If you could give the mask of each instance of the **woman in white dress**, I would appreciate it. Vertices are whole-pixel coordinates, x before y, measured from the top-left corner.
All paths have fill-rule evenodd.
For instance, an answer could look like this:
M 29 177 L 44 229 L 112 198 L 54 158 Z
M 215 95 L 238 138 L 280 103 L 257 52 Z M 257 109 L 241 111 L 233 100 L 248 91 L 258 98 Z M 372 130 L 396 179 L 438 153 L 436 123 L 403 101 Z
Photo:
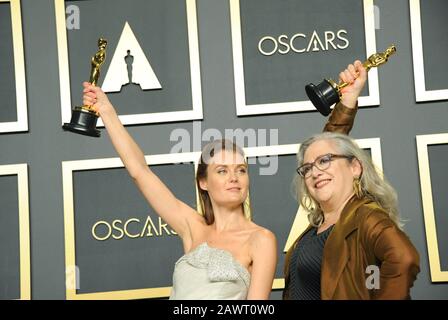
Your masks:
M 203 149 L 196 179 L 201 198 L 202 215 L 195 209 L 176 198 L 167 187 L 150 169 L 146 163 L 143 152 L 129 134 L 120 121 L 112 105 L 104 92 L 99 88 L 84 81 L 83 100 L 84 105 L 92 105 L 94 110 L 99 114 L 114 146 L 130 175 L 143 195 L 158 215 L 175 230 L 182 240 L 185 253 L 176 263 L 173 278 L 173 288 L 170 299 L 268 299 L 271 291 L 277 259 L 276 238 L 272 232 L 250 221 L 245 212 L 247 212 L 249 181 L 247 166 L 242 150 L 231 142 L 224 140 L 214 141 Z

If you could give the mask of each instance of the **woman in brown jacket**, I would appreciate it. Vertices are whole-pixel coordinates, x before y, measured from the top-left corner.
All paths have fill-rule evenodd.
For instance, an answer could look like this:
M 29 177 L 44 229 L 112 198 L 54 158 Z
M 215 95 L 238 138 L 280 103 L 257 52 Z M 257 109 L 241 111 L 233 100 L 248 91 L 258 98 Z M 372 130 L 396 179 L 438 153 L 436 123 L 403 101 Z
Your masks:
M 374 166 L 370 157 L 349 137 L 343 134 L 326 132 L 311 137 L 301 145 L 298 155 L 298 179 L 297 183 L 301 204 L 309 213 L 310 225 L 289 250 L 285 262 L 285 288 L 284 299 L 410 299 L 410 290 L 419 271 L 419 255 L 407 236 L 402 231 L 398 212 L 396 191 L 380 175 Z

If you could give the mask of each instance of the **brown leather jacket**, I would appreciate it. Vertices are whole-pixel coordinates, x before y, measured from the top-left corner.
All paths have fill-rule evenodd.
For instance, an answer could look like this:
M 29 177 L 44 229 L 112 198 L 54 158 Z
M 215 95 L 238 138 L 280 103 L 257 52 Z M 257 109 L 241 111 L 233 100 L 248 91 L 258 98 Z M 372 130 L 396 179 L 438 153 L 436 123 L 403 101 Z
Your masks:
M 376 203 L 366 199 L 358 199 L 354 197 L 349 201 L 341 214 L 340 219 L 329 236 L 324 248 L 321 273 L 321 299 L 405 299 L 410 298 L 410 290 L 419 272 L 419 254 L 408 238 Z M 357 108 L 350 109 L 340 103 L 335 106 L 323 130 L 348 134 L 352 129 Z M 284 299 L 289 299 L 289 269 L 292 252 L 301 238 L 312 226 L 309 226 L 288 251 L 286 255 L 284 271 L 285 275 L 285 288 L 283 294 Z M 370 273 L 366 273 L 366 268 L 371 265 L 376 265 L 380 267 L 380 288 L 368 290 L 366 280 Z
M 357 106 L 353 109 L 348 108 L 341 103 L 338 103 L 333 110 L 323 130 L 323 131 L 336 132 L 340 133 L 349 134 L 353 126 L 356 113 L 357 113 Z
M 407 236 L 403 233 L 389 217 L 387 213 L 374 202 L 366 198 L 360 200 L 354 196 L 343 209 L 339 220 L 330 234 L 324 246 L 321 274 L 321 299 L 410 299 L 410 290 L 420 270 L 419 265 L 419 255 Z M 282 297 L 287 300 L 289 296 L 289 268 L 291 255 L 301 237 L 312 227 L 309 226 L 288 251 L 285 261 L 285 289 Z M 366 272 L 366 268 L 373 265 L 379 266 L 380 284 L 378 289 L 367 289 L 366 278 L 371 274 Z

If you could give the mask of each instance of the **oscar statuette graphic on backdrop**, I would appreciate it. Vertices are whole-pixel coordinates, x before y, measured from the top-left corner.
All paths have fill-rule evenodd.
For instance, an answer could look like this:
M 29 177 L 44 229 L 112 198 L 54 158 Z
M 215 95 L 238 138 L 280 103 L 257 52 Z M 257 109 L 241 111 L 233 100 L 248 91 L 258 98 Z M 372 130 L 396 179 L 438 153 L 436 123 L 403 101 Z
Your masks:
M 342 95 L 341 90 L 345 87 L 349 85 L 349 83 L 342 82 L 338 84 L 334 81 L 325 79 L 317 85 L 310 83 L 305 87 L 306 93 L 310 100 L 316 108 L 322 115 L 326 116 L 330 114 L 332 105 L 340 101 Z M 368 71 L 373 67 L 377 67 L 387 62 L 389 57 L 397 51 L 395 45 L 391 45 L 384 53 L 376 53 L 371 55 L 363 64 L 364 68 Z
M 64 123 L 63 128 L 65 130 L 84 135 L 95 137 L 100 137 L 100 131 L 96 127 L 97 122 L 99 115 L 91 106 L 87 105 L 77 106 L 72 110 L 72 115 L 70 123 Z M 98 41 L 98 51 L 91 59 L 91 73 L 89 82 L 93 85 L 97 85 L 100 74 L 100 68 L 106 58 L 106 54 L 107 40 L 101 37 Z

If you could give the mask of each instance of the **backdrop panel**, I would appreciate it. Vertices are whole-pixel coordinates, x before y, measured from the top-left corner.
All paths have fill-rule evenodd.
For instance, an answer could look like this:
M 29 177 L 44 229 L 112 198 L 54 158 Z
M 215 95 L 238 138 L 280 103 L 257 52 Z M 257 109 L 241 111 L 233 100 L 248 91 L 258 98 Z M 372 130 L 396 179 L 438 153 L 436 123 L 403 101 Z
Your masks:
M 291 0 L 274 2 L 267 0 L 230 0 L 235 91 L 237 115 L 258 114 L 315 110 L 305 94 L 304 86 L 311 82 L 316 84 L 327 78 L 338 80 L 339 72 L 356 59 L 363 61 L 370 55 L 376 52 L 374 13 L 373 0 L 344 0 L 330 1 L 320 0 L 311 2 Z M 369 72 L 369 81 L 359 101 L 360 106 L 379 104 L 378 80 L 376 67 Z
M 31 293 L 30 264 L 29 222 L 28 187 L 27 164 L 16 164 L 14 165 L 4 165 L 0 166 L 0 203 L 2 204 L 0 208 L 0 300 L 9 299 L 31 299 Z
M 0 45 L 0 82 L 0 133 L 5 132 L 16 132 L 28 130 L 27 115 L 26 85 L 25 80 L 25 71 L 23 45 L 22 30 L 22 21 L 20 4 L 20 0 L 0 0 L 0 39 L 2 39 L 2 45 Z
M 448 9 L 448 5 L 447 1 L 441 0 L 410 0 L 411 29 L 413 54 L 414 77 L 416 102 L 448 99 L 448 81 L 446 75 L 446 53 L 448 50 L 448 36 L 446 32 L 446 13 Z
M 64 182 L 64 189 L 67 284 L 67 299 L 95 299 L 99 298 L 116 299 L 159 297 L 165 297 L 169 295 L 175 261 L 183 255 L 183 245 L 175 232 L 162 220 L 158 216 L 148 204 L 122 166 L 120 159 L 100 159 L 63 162 Z M 194 153 L 177 155 L 173 154 L 146 157 L 152 169 L 177 197 L 192 207 L 196 208 L 196 190 L 194 182 Z M 173 164 L 180 161 L 186 162 L 182 164 Z
M 448 235 L 446 231 L 448 227 L 448 220 L 446 212 L 448 207 L 448 200 L 446 196 L 448 174 L 446 169 L 446 165 L 448 145 L 448 134 L 442 134 L 420 135 L 416 137 L 422 198 L 426 237 L 426 243 L 428 250 L 428 255 L 431 278 L 432 282 L 444 282 L 448 281 Z
M 62 122 L 69 122 L 73 106 L 82 104 L 82 82 L 89 80 L 91 58 L 98 49 L 97 42 L 100 37 L 108 39 L 107 58 L 101 68 L 101 74 L 98 85 L 104 86 L 106 79 L 118 85 L 114 90 L 110 89 L 108 96 L 116 108 L 121 120 L 125 124 L 135 124 L 202 119 L 202 103 L 196 9 L 196 0 L 177 1 L 173 0 L 136 0 L 131 3 L 121 0 L 105 0 L 71 1 L 55 0 L 55 5 L 57 24 L 59 65 L 61 94 Z M 65 12 L 75 5 L 83 22 L 80 28 L 67 29 Z M 160 87 L 155 87 L 151 75 L 158 80 Z M 102 126 L 101 119 L 98 126 Z

